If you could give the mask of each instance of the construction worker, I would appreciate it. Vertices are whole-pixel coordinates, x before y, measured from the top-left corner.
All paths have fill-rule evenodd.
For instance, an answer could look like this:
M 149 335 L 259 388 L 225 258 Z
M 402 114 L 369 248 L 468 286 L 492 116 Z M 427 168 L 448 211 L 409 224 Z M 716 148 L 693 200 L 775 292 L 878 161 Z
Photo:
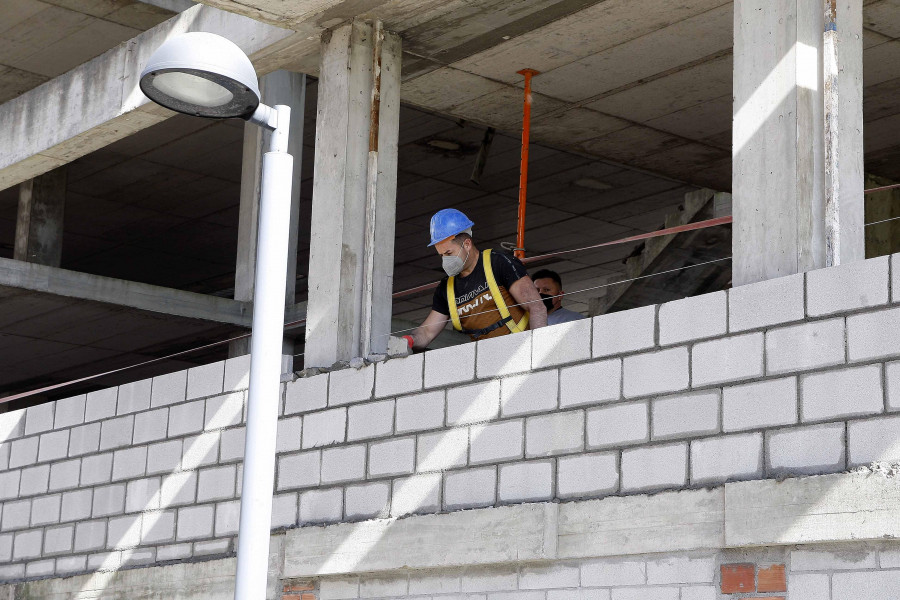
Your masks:
M 490 250 L 479 251 L 472 240 L 473 222 L 457 209 L 443 209 L 432 217 L 430 226 L 431 240 L 429 247 L 435 247 L 442 260 L 444 270 L 447 274 L 435 291 L 431 311 L 422 324 L 410 335 L 404 336 L 412 349 L 423 349 L 441 332 L 449 318 L 456 330 L 468 334 L 473 341 L 546 326 L 546 308 L 521 262 L 517 259 L 506 254 Z
M 560 275 L 554 271 L 543 269 L 534 274 L 533 279 L 535 287 L 543 300 L 548 312 L 547 323 L 551 325 L 583 319 L 584 316 L 576 312 L 561 307 L 563 293 Z

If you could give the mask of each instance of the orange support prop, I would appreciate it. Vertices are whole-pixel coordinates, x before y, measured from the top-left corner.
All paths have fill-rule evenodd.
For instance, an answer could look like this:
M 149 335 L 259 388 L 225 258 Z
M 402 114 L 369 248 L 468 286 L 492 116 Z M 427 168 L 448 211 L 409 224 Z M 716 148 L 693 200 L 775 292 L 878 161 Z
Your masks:
M 524 69 L 517 72 L 525 77 L 522 140 L 519 195 L 517 236 L 515 256 L 520 259 L 524 258 L 525 215 L 526 211 L 527 181 L 531 108 L 532 104 L 531 81 L 532 77 L 540 73 L 534 69 Z

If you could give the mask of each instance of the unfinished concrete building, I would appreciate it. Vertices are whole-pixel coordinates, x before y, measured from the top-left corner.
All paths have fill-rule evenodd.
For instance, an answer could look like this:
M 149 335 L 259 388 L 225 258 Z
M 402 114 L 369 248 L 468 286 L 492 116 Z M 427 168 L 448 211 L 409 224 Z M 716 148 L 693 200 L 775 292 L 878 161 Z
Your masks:
M 153 51 L 178 32 L 207 31 L 233 40 L 253 60 L 264 101 L 292 106 L 295 171 L 267 599 L 587 600 L 848 599 L 900 597 L 900 267 L 900 55 L 900 4 L 895 0 L 205 0 L 16 0 L 0 4 L 0 492 L 0 598 L 227 598 L 232 596 L 244 445 L 262 133 L 239 120 L 210 121 L 175 114 L 152 103 L 138 89 L 138 77 Z M 428 219 L 439 208 L 458 207 L 472 218 L 481 248 L 516 241 L 524 69 L 534 69 L 525 249 L 532 258 L 730 215 L 734 223 L 548 257 L 535 263 L 563 274 L 566 305 L 587 319 L 472 343 L 448 331 L 425 353 L 389 357 L 391 334 L 400 336 L 428 313 L 441 262 L 428 244 Z M 379 135 L 379 171 L 368 174 L 366 143 L 374 127 Z M 374 63 L 380 64 L 381 110 L 373 121 L 371 102 Z

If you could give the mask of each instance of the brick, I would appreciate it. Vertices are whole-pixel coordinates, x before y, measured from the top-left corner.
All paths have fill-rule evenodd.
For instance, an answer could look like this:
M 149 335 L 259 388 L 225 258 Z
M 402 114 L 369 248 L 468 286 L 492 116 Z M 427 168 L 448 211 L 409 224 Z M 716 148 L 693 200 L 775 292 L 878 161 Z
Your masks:
M 26 577 L 44 577 L 54 574 L 55 561 L 51 559 L 46 560 L 41 560 L 27 563 L 26 568 Z
M 240 501 L 233 501 L 217 503 L 214 529 L 216 536 L 234 535 L 239 532 L 240 512 Z
M 622 359 L 617 358 L 609 360 L 601 360 L 560 370 L 560 408 L 598 404 L 618 400 L 621 396 Z
M 57 462 L 54 462 L 51 466 L 48 490 L 53 491 L 77 487 L 79 484 L 81 464 L 79 459 Z
M 169 411 L 169 418 L 168 437 L 175 437 L 191 433 L 202 431 L 204 427 L 205 401 L 201 400 L 197 400 L 172 406 Z
M 246 353 L 245 355 L 230 358 L 224 361 L 224 367 L 223 390 L 226 393 L 249 389 L 249 378 L 251 355 Z
M 878 568 L 877 554 L 869 548 L 856 548 L 855 552 L 826 551 L 796 549 L 791 552 L 791 571 L 818 571 L 861 570 Z
M 484 468 L 470 469 L 449 473 L 445 475 L 443 501 L 445 510 L 457 510 L 493 506 L 497 499 L 497 472 L 495 466 Z
M 720 390 L 711 390 L 670 396 L 654 400 L 651 405 L 651 417 L 652 429 L 651 438 L 655 440 L 700 436 L 719 432 L 720 402 Z
M 498 416 L 500 407 L 500 382 L 496 380 L 478 384 L 448 389 L 447 394 L 447 422 L 449 426 L 473 423 L 494 419 Z
M 859 421 L 851 421 L 848 425 L 848 466 L 852 467 L 882 461 L 900 461 L 900 444 L 896 444 L 900 436 L 900 416 Z
M 751 593 L 755 591 L 755 565 L 751 564 L 729 564 L 720 566 L 721 573 L 720 588 L 722 593 L 729 594 L 747 592 Z
M 758 571 L 757 579 L 757 592 L 765 593 L 766 592 L 787 592 L 785 569 L 785 564 L 776 564 L 765 567 L 760 567 Z
M 392 434 L 394 419 L 394 400 L 383 401 L 352 406 L 348 410 L 348 425 L 347 440 L 352 441 L 380 437 Z
M 142 515 L 138 514 L 115 518 L 111 518 L 108 522 L 107 548 L 113 550 L 118 549 L 133 548 L 140 543 L 140 539 Z
M 692 383 L 694 387 L 734 381 L 763 376 L 763 335 L 761 332 L 736 336 L 694 344 L 692 352 Z
M 152 379 L 146 379 L 141 381 L 124 384 L 119 386 L 116 414 L 121 415 L 142 411 L 150 408 Z
M 27 528 L 30 523 L 32 500 L 24 500 L 15 502 L 8 502 L 3 505 L 2 518 L 2 530 L 5 531 Z
M 341 600 L 354 598 L 358 598 L 359 582 L 357 576 L 345 579 L 324 579 L 320 581 L 319 588 L 319 594 L 320 600 Z
M 24 434 L 25 416 L 26 409 L 15 410 L 4 413 L 0 413 L 0 440 L 9 441 L 22 436 Z
M 39 557 L 41 555 L 42 537 L 42 530 L 34 530 L 32 531 L 20 532 L 15 535 L 13 549 L 13 559 L 19 560 Z
M 591 357 L 591 319 L 586 319 L 574 321 L 537 329 L 532 332 L 532 369 L 535 369 L 586 360 Z
M 792 574 L 790 580 L 788 587 L 788 595 L 791 600 L 818 600 L 831 598 L 830 577 L 828 574 Z
M 375 379 L 375 366 L 371 365 L 358 369 L 348 368 L 329 373 L 328 406 L 338 406 L 370 399 L 373 394 Z
M 367 484 L 345 487 L 345 519 L 350 520 L 363 520 L 388 517 L 390 513 L 390 492 L 391 486 L 390 482 L 376 482 Z
M 199 472 L 197 494 L 197 502 L 206 502 L 212 500 L 228 499 L 234 497 L 235 493 L 236 477 L 236 467 L 232 465 L 227 466 L 204 469 Z
M 593 318 L 593 332 L 592 353 L 594 357 L 599 357 L 633 352 L 655 347 L 656 305 L 644 307 L 601 315 Z
M 656 352 L 626 357 L 623 362 L 623 390 L 625 398 L 685 390 L 689 384 L 689 363 L 688 350 L 685 346 Z
M 82 395 L 58 400 L 56 404 L 54 420 L 54 429 L 60 429 L 80 424 L 84 422 L 85 411 L 86 395 Z
M 424 354 L 417 354 L 399 358 L 394 358 L 375 364 L 375 397 L 383 397 L 404 394 L 421 390 L 423 386 Z
M 183 443 L 183 449 L 181 459 L 181 469 L 188 470 L 216 463 L 218 454 L 220 431 L 213 431 L 198 435 L 184 438 Z
M 840 318 L 797 325 L 768 331 L 766 335 L 766 371 L 769 375 L 820 368 L 845 363 L 845 343 L 844 320 Z
M 176 540 L 181 541 L 202 538 L 207 538 L 213 536 L 214 512 L 214 508 L 211 504 L 202 506 L 187 507 L 178 509 L 176 535 Z
M 321 458 L 321 450 L 278 457 L 278 467 L 277 490 L 316 486 L 320 483 Z
M 70 556 L 60 557 L 56 559 L 56 572 L 59 574 L 71 574 L 81 572 L 86 570 L 86 561 L 87 557 L 82 555 L 83 556 Z
M 168 408 L 162 408 L 137 414 L 134 418 L 134 423 L 133 444 L 141 444 L 166 438 L 168 423 Z
M 685 486 L 687 482 L 687 463 L 688 459 L 687 444 L 683 443 L 675 443 L 642 448 L 627 449 L 622 451 L 621 466 L 621 491 L 640 491 L 667 488 L 677 488 Z
M 511 566 L 500 566 L 498 567 L 478 567 L 468 568 L 463 572 L 460 589 L 464 592 L 492 592 L 506 590 L 517 590 L 518 576 L 516 568 Z M 465 598 L 473 598 L 471 595 Z
M 501 382 L 501 413 L 503 417 L 550 411 L 555 409 L 558 404 L 558 391 L 559 387 L 557 370 L 549 370 L 504 378 Z
M 796 423 L 798 419 L 797 396 L 797 385 L 795 377 L 784 378 L 728 387 L 723 389 L 723 430 L 729 432 L 791 424 Z
M 183 472 L 170 474 L 162 478 L 159 495 L 160 499 L 159 502 L 160 508 L 166 508 L 193 503 L 195 499 L 197 484 L 197 472 Z
M 578 452 L 584 450 L 584 414 L 581 410 L 559 413 L 531 417 L 526 420 L 526 457 L 530 458 Z
M 850 361 L 858 361 L 885 358 L 894 358 L 900 355 L 900 346 L 896 343 L 900 336 L 900 307 L 886 310 L 849 316 L 847 322 L 848 353 Z
M 580 570 L 577 565 L 565 564 L 557 564 L 544 566 L 523 566 L 519 574 L 519 589 L 532 590 L 554 588 L 574 588 L 579 586 L 580 578 Z
M 33 464 L 37 461 L 39 446 L 40 436 L 35 436 L 17 440 L 15 440 L 11 443 L 10 449 L 9 468 L 16 468 Z
M 128 416 L 104 420 L 101 425 L 100 450 L 105 450 L 132 445 L 134 416 L 129 414 Z
M 360 598 L 377 598 L 389 596 L 401 596 L 406 594 L 408 587 L 407 577 L 405 574 L 401 576 L 383 577 L 377 577 L 369 576 L 362 579 L 360 583 Z
M 892 289 L 891 294 L 891 299 L 894 304 L 900 302 L 900 253 L 891 254 L 891 285 Z
M 0 471 L 8 470 L 9 466 L 9 459 L 10 449 L 11 443 L 0 443 Z
M 763 473 L 763 437 L 761 433 L 750 433 L 691 441 L 691 483 L 698 484 L 719 483 L 761 478 Z
M 83 486 L 109 482 L 111 479 L 113 456 L 112 452 L 99 455 L 89 456 L 82 459 L 81 472 L 81 485 Z
M 26 409 L 25 424 L 25 435 L 30 435 L 47 431 L 53 429 L 54 423 L 54 416 L 55 402 L 44 402 L 46 403 L 31 406 Z
M 444 470 L 467 465 L 469 434 L 468 429 L 454 429 L 418 436 L 417 447 L 417 463 L 416 470 L 420 472 L 440 470 Z
M 308 414 L 303 417 L 303 448 L 310 448 L 330 445 L 343 442 L 345 440 L 347 413 L 346 407 Z
M 151 544 L 168 543 L 174 541 L 175 537 L 175 531 L 176 511 L 154 511 L 144 513 L 141 525 L 140 538 L 142 544 Z
M 642 588 L 621 588 L 612 590 L 611 600 L 678 600 L 679 596 L 679 589 L 674 587 L 646 587 Z
M 211 430 L 240 425 L 243 419 L 244 403 L 244 394 L 241 392 L 221 395 L 209 398 L 205 402 L 205 415 L 203 429 L 207 430 Z
M 100 423 L 93 423 L 77 427 L 70 430 L 69 447 L 69 456 L 72 457 L 98 451 L 99 447 L 100 435 L 101 427 Z
M 711 583 L 715 580 L 716 561 L 714 556 L 671 556 L 647 561 L 647 584 L 686 584 Z
M 195 542 L 193 546 L 193 556 L 201 556 L 224 555 L 231 551 L 231 540 L 226 539 L 224 540 L 218 540 L 199 542 Z
M 488 378 L 502 376 L 531 370 L 532 344 L 532 331 L 527 331 L 518 334 L 506 335 L 479 341 L 476 347 L 476 373 L 478 378 Z
M 726 292 L 720 291 L 661 304 L 659 308 L 659 344 L 665 346 L 705 338 L 713 337 L 726 334 L 727 328 L 726 316 L 727 312 L 727 299 Z M 697 317 L 702 314 L 702 318 Z
M 116 415 L 117 394 L 118 388 L 110 388 L 89 393 L 86 395 L 85 422 L 107 419 Z
M 286 383 L 285 396 L 285 414 L 303 413 L 326 408 L 328 403 L 328 374 L 321 374 L 310 377 L 300 378 L 295 381 Z
M 93 494 L 93 489 L 80 489 L 61 494 L 61 501 L 60 522 L 79 521 L 89 518 L 92 512 Z
M 733 288 L 728 291 L 729 301 L 729 331 L 737 332 L 802 320 L 805 314 L 804 303 L 804 274 L 797 274 Z
M 900 411 L 900 362 L 893 362 L 885 365 L 885 372 L 887 404 L 888 411 Z
M 610 590 L 606 589 L 571 589 L 547 590 L 547 600 L 610 600 Z
M 180 466 L 182 455 L 182 440 L 174 440 L 151 445 L 148 447 L 147 474 L 162 473 L 170 473 L 176 470 Z
M 328 523 L 340 521 L 342 516 L 342 491 L 339 487 L 326 490 L 312 490 L 301 493 L 299 501 L 299 520 L 301 525 Z
M 418 514 L 433 513 L 439 511 L 441 506 L 440 496 L 441 486 L 441 473 L 430 473 L 411 476 L 394 480 L 391 495 L 391 517 L 399 517 L 411 514 Z
M 245 438 L 246 432 L 245 427 L 239 427 L 225 430 L 221 432 L 220 441 L 220 462 L 226 462 L 243 459 L 244 454 Z
M 19 487 L 19 496 L 26 496 L 47 493 L 49 484 L 49 465 L 44 465 L 22 469 Z
M 371 444 L 369 448 L 369 462 L 368 469 L 370 477 L 376 477 L 392 475 L 399 475 L 412 473 L 415 469 L 415 438 L 400 438 Z
M 280 454 L 294 451 L 302 449 L 302 419 L 298 416 L 279 419 L 277 424 L 276 445 L 276 452 Z
M 396 400 L 396 430 L 397 434 L 439 428 L 443 426 L 445 418 L 445 394 L 442 390 L 401 397 Z
M 322 450 L 321 480 L 323 484 L 333 483 L 356 480 L 361 480 L 365 478 L 366 449 L 365 444 Z
M 821 316 L 887 304 L 889 293 L 889 256 L 883 256 L 862 261 L 858 261 L 834 267 L 819 269 L 807 272 L 807 316 Z
M 424 388 L 456 384 L 473 380 L 475 375 L 476 344 L 461 344 L 454 346 L 432 350 L 424 354 Z
M 510 502 L 533 502 L 550 500 L 553 496 L 553 464 L 548 461 L 526 462 L 499 466 L 498 498 L 501 503 Z
M 224 384 L 224 362 L 220 361 L 213 363 L 204 365 L 188 369 L 187 374 L 186 400 L 210 396 L 222 393 Z
M 605 587 L 642 585 L 646 583 L 646 566 L 643 561 L 627 560 L 601 560 L 581 563 L 581 585 L 585 587 Z
M 156 407 L 180 403 L 186 399 L 187 377 L 187 371 L 183 370 L 159 376 L 154 377 L 152 381 L 151 394 L 151 406 Z
M 127 482 L 126 488 L 125 513 L 140 512 L 159 509 L 161 486 L 161 482 L 159 478 L 145 478 Z
M 140 446 L 116 451 L 113 458 L 112 479 L 117 480 L 143 476 L 146 470 L 147 452 L 147 446 Z
M 612 453 L 594 453 L 560 458 L 557 463 L 557 496 L 561 498 L 571 498 L 596 497 L 614 492 L 618 489 L 619 475 L 616 455 Z
M 297 524 L 298 514 L 298 495 L 293 492 L 288 494 L 280 494 L 273 497 L 273 501 L 271 523 L 273 528 L 280 527 L 292 527 Z
M 518 459 L 522 458 L 524 449 L 524 424 L 522 420 L 515 420 L 485 425 L 472 426 L 470 430 L 470 464 L 477 464 Z
M 900 568 L 900 547 L 896 547 L 892 548 L 882 548 L 879 553 L 879 564 L 882 569 L 896 569 Z
M 12 565 L 6 565 L 0 566 L 0 579 L 5 581 L 10 580 L 25 578 L 25 564 L 14 564 Z
M 88 555 L 88 562 L 87 566 L 89 571 L 108 572 L 116 572 L 122 565 L 122 551 L 116 551 L 112 552 L 106 552 Z
M 619 404 L 587 411 L 587 448 L 599 448 L 625 445 L 649 440 L 648 403 L 643 402 Z
M 84 521 L 76 524 L 74 549 L 76 552 L 99 549 L 105 547 L 106 531 L 106 520 L 99 521 Z
M 126 488 L 124 483 L 94 488 L 92 517 L 100 517 L 123 513 L 124 508 L 124 501 Z
M 884 395 L 882 387 L 881 365 L 870 365 L 861 367 L 849 368 L 801 376 L 801 414 L 804 422 L 860 415 L 876 414 L 884 411 Z
M 836 423 L 808 427 L 794 428 L 767 432 L 767 474 L 772 475 L 805 475 L 830 473 L 842 471 L 845 466 L 844 423 Z

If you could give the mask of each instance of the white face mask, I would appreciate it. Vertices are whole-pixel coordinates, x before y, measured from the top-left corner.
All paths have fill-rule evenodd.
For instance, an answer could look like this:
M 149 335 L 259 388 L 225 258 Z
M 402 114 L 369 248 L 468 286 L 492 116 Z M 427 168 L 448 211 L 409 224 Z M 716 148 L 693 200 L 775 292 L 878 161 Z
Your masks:
M 453 277 L 459 274 L 463 269 L 469 255 L 469 251 L 467 251 L 465 260 L 458 255 L 448 256 L 442 256 L 442 265 L 444 270 L 448 276 Z M 461 246 L 460 250 L 462 250 Z

